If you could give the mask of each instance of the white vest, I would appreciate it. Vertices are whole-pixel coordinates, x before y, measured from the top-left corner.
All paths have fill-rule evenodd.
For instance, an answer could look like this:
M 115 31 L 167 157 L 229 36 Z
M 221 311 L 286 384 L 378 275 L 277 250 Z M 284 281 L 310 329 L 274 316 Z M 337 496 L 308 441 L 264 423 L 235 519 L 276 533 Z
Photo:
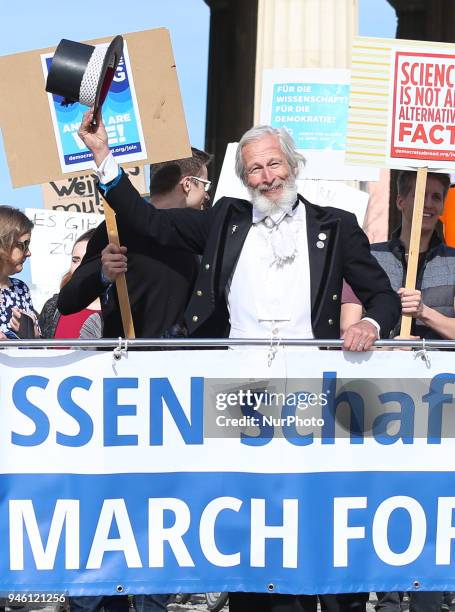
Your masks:
M 300 203 L 291 214 L 286 216 L 281 222 L 288 224 L 296 239 L 297 251 L 294 259 L 279 266 L 272 262 L 274 258 L 270 245 L 270 230 L 262 221 L 251 226 L 236 266 L 226 289 L 226 294 L 231 326 L 230 338 L 314 338 L 311 323 L 310 273 L 306 225 L 306 213 L 304 204 Z

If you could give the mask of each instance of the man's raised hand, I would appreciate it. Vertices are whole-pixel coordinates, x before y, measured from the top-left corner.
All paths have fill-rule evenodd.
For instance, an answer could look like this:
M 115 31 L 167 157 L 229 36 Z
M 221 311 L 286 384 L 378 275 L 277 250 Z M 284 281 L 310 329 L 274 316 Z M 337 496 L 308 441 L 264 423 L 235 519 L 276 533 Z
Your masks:
M 99 167 L 102 162 L 108 155 L 110 151 L 108 144 L 108 137 L 101 115 L 101 111 L 98 112 L 96 125 L 92 125 L 93 115 L 93 108 L 84 113 L 82 121 L 78 131 L 78 135 L 87 147 L 93 154 L 95 163 Z

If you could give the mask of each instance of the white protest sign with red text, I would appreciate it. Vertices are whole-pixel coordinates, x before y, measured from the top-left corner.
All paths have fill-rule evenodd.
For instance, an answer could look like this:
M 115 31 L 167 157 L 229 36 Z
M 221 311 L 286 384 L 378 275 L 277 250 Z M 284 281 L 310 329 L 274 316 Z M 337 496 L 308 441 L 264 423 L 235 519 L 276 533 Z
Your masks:
M 430 50 L 403 48 L 391 50 L 393 55 L 391 66 L 392 71 L 389 122 L 389 151 L 390 165 L 395 168 L 406 167 L 455 168 L 455 53 L 441 53 Z

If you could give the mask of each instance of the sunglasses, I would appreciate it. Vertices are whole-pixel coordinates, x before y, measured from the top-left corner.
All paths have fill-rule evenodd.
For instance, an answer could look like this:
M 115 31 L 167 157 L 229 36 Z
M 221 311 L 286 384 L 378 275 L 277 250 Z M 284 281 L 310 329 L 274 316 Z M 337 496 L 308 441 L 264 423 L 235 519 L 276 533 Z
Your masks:
M 30 246 L 30 239 L 23 241 L 16 241 L 14 244 L 14 246 L 18 248 L 24 253 L 28 251 Z
M 209 192 L 211 185 L 211 181 L 203 179 L 199 177 L 193 176 L 189 176 L 190 179 L 200 182 L 204 184 L 204 190 L 205 192 Z

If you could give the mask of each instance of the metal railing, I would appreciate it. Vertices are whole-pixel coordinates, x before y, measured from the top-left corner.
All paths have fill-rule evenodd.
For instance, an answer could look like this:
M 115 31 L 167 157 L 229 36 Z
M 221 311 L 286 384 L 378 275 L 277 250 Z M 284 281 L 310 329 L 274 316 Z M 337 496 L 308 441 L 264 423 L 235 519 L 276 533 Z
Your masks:
M 63 348 L 86 349 L 104 348 L 104 349 L 120 347 L 124 349 L 129 348 L 167 348 L 171 349 L 182 348 L 214 348 L 263 346 L 268 347 L 272 346 L 276 348 L 288 346 L 331 348 L 342 348 L 343 340 L 305 339 L 281 339 L 273 340 L 261 338 L 227 338 L 205 339 L 134 339 L 114 338 L 112 339 L 95 339 L 91 340 L 71 339 L 58 339 L 0 340 L 0 349 L 17 348 Z M 455 349 L 455 340 L 378 340 L 373 345 L 378 348 L 410 348 L 418 350 L 429 349 Z

